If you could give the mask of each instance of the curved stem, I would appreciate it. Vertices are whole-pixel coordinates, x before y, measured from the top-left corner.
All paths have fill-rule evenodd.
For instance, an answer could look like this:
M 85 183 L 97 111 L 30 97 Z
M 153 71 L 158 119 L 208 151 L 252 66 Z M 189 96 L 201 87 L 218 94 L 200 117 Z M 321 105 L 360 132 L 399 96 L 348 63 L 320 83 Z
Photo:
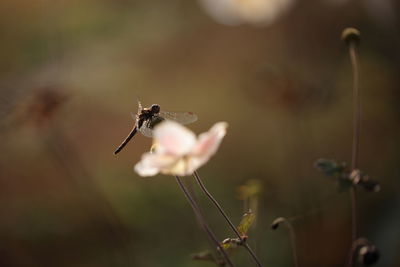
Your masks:
M 291 223 L 289 220 L 283 217 L 278 217 L 272 224 L 272 228 L 275 229 L 277 228 L 280 223 L 284 223 L 286 226 L 289 232 L 289 235 L 291 244 L 293 261 L 295 267 L 297 267 L 299 266 L 298 261 L 296 241 L 296 236 L 293 225 Z
M 229 266 L 234 267 L 234 266 L 226 252 L 223 248 L 213 232 L 212 231 L 202 215 L 202 214 L 198 205 L 182 182 L 179 176 L 175 176 L 177 182 L 191 206 L 203 229 L 208 235 L 210 238 L 215 244 L 218 249 L 218 250 L 223 256 L 226 262 Z
M 237 236 L 241 241 L 241 243 L 246 249 L 252 257 L 255 262 L 256 262 L 257 266 L 262 267 L 262 265 L 260 261 L 256 255 L 247 243 L 245 239 L 241 236 L 237 229 L 233 224 L 218 202 L 217 201 L 206 188 L 202 180 L 198 174 L 195 170 L 194 175 L 194 176 L 197 182 L 202 190 L 212 202 L 216 207 L 220 213 L 224 218 L 230 227 Z

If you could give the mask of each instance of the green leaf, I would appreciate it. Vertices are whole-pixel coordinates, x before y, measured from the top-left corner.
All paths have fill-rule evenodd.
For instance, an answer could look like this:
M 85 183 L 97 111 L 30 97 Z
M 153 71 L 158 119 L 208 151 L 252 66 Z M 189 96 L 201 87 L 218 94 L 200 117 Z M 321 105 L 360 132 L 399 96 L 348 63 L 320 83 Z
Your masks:
M 249 211 L 248 212 L 244 214 L 240 223 L 237 228 L 238 231 L 242 237 L 246 237 L 247 235 L 247 233 L 253 223 L 254 223 L 255 219 L 255 215 L 253 212 Z
M 229 250 L 234 248 L 237 246 L 233 243 L 229 242 L 224 242 L 226 243 L 222 243 L 221 245 L 224 250 Z
M 240 242 L 242 241 L 238 238 L 227 238 L 223 240 L 221 244 L 222 248 L 227 251 L 230 250 L 237 248 L 238 244 L 242 243 Z
M 332 160 L 324 159 L 318 159 L 314 164 L 314 166 L 328 176 L 339 176 L 344 172 L 345 168 L 345 164 L 339 164 Z

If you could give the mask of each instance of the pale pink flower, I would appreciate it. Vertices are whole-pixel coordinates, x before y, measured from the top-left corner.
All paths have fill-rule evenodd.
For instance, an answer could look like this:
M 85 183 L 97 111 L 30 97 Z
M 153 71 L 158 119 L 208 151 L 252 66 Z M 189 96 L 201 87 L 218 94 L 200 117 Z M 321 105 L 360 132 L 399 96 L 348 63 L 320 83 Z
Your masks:
M 275 21 L 279 16 L 287 11 L 293 4 L 294 0 L 199 0 L 200 3 L 204 8 L 207 13 L 217 21 L 223 24 L 232 25 L 246 24 L 247 23 L 259 25 L 268 25 Z
M 223 122 L 216 123 L 209 131 L 201 134 L 196 138 L 195 134 L 188 129 L 178 123 L 171 121 L 165 121 L 156 126 L 153 133 L 155 145 L 154 149 L 150 152 L 144 154 L 141 159 L 134 168 L 137 173 L 142 176 L 152 176 L 158 173 L 168 174 L 182 176 L 190 175 L 209 160 L 211 156 L 215 154 L 222 140 L 226 133 L 227 123 Z

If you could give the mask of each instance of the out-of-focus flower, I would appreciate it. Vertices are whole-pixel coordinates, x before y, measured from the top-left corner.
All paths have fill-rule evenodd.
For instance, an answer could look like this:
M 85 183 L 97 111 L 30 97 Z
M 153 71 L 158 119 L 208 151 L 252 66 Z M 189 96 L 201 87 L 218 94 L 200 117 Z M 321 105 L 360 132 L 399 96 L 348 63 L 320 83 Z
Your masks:
M 136 164 L 134 168 L 137 173 L 142 176 L 152 176 L 158 173 L 169 174 L 181 176 L 191 175 L 197 169 L 208 161 L 211 156 L 215 154 L 222 140 L 226 133 L 227 123 L 223 122 L 216 123 L 209 131 L 201 134 L 196 138 L 195 134 L 180 124 L 172 121 L 165 121 L 156 126 L 153 133 L 156 145 L 153 147 L 152 152 L 146 153 L 142 156 L 141 161 Z
M 237 25 L 246 23 L 266 25 L 272 23 L 276 18 L 287 10 L 295 0 L 199 0 L 201 4 L 205 9 L 207 13 L 217 21 L 224 24 L 231 25 Z
M 46 126 L 53 121 L 57 114 L 70 97 L 66 92 L 65 88 L 55 85 L 49 85 L 35 88 L 32 88 L 32 93 L 25 96 L 15 106 L 13 111 L 8 119 L 16 125 L 20 125 L 25 124 L 37 127 L 41 127 Z

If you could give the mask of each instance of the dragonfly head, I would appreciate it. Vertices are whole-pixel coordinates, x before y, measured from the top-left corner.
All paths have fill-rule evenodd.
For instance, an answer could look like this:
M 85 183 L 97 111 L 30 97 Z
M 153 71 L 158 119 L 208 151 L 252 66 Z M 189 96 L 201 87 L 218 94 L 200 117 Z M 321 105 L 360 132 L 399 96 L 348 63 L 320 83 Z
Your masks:
M 150 108 L 152 113 L 154 114 L 158 114 L 160 111 L 160 106 L 158 104 L 154 104 L 150 106 L 152 107 Z

